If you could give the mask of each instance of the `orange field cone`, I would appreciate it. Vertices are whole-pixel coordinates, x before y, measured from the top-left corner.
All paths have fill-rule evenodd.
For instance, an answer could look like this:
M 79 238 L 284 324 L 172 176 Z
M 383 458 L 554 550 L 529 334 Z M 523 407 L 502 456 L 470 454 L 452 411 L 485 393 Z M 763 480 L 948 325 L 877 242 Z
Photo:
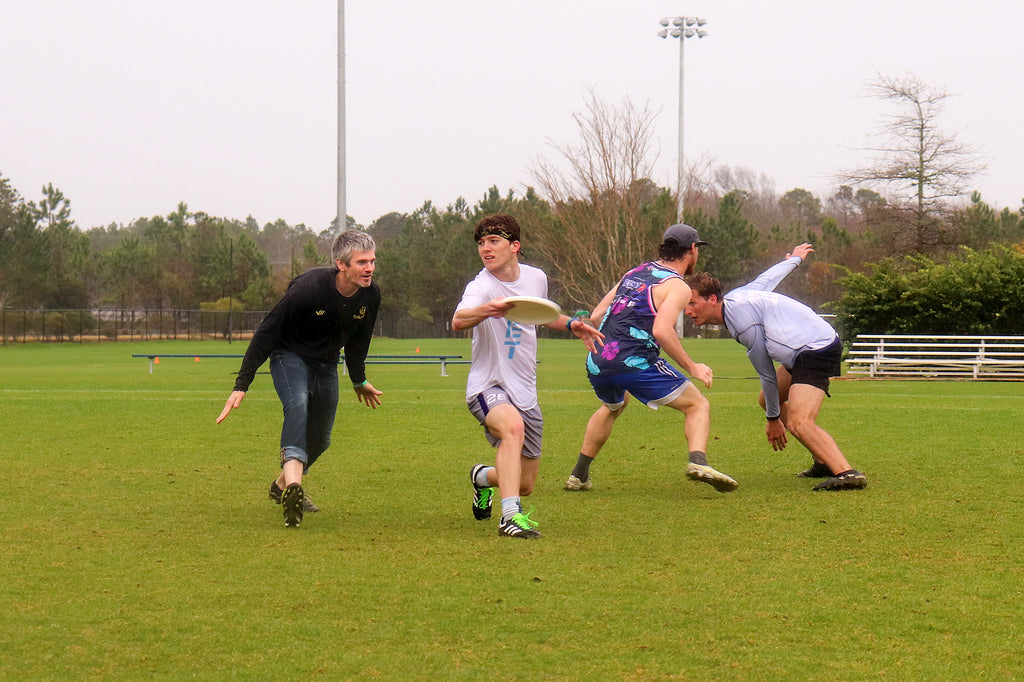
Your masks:
M 194 358 L 194 361 L 198 363 L 199 361 L 200 363 L 200 359 L 198 356 Z
M 416 353 L 420 353 L 420 349 L 418 346 L 415 350 Z
M 159 364 L 160 362 L 160 358 L 155 356 L 154 361 L 155 364 Z

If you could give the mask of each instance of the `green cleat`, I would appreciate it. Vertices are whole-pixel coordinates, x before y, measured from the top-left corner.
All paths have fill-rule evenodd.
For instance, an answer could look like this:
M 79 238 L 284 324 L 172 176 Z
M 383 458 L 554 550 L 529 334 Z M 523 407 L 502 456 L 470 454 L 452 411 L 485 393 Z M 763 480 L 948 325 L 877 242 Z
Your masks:
M 475 519 L 480 520 L 490 519 L 492 512 L 492 505 L 494 492 L 492 487 L 478 487 L 476 483 L 476 474 L 487 466 L 483 464 L 476 464 L 471 471 L 471 481 L 474 490 L 473 513 Z
M 529 518 L 529 513 L 525 513 L 519 512 L 507 520 L 503 520 L 499 526 L 498 535 L 526 539 L 536 539 L 542 537 L 541 533 L 534 528 L 539 524 Z

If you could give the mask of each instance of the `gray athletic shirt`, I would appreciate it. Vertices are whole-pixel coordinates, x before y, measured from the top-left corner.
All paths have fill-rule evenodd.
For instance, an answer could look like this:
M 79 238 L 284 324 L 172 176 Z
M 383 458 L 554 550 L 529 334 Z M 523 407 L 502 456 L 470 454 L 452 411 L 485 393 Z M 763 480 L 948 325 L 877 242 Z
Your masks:
M 831 345 L 838 337 L 833 328 L 809 307 L 793 299 L 772 290 L 803 261 L 799 256 L 793 256 L 768 269 L 752 282 L 729 292 L 723 298 L 723 318 L 730 334 L 747 348 L 747 355 L 759 376 L 766 400 L 766 417 L 775 419 L 780 413 L 777 381 L 773 359 L 790 370 L 798 354 L 807 350 L 819 350 Z

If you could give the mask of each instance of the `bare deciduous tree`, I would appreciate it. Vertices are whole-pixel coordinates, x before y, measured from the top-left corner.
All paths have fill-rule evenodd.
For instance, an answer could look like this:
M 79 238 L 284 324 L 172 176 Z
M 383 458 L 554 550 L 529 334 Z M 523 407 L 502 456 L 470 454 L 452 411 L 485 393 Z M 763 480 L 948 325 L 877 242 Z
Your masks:
M 689 162 L 686 167 L 684 177 L 684 206 L 687 214 L 697 210 L 712 214 L 724 193 L 718 190 L 716 173 L 715 158 L 706 152 L 698 158 Z
M 958 133 L 946 133 L 938 128 L 937 120 L 950 96 L 946 90 L 929 86 L 910 74 L 900 78 L 880 74 L 869 84 L 870 96 L 895 104 L 896 112 L 886 116 L 875 138 L 878 143 L 862 150 L 874 153 L 874 157 L 867 166 L 841 173 L 841 181 L 853 184 L 892 188 L 906 211 L 913 229 L 913 246 L 920 252 L 942 241 L 939 237 L 941 219 L 951 200 L 968 193 L 970 181 L 985 168 L 976 149 L 958 139 Z
M 743 213 L 756 225 L 768 225 L 779 222 L 777 202 L 778 197 L 773 180 L 763 172 L 757 172 L 747 167 L 734 167 L 722 164 L 714 167 L 714 181 L 718 195 L 723 196 L 735 191 L 739 192 L 743 205 Z
M 627 99 L 616 107 L 601 101 L 592 90 L 583 111 L 572 114 L 579 130 L 579 140 L 571 144 L 552 143 L 565 164 L 557 166 L 543 159 L 536 160 L 531 172 L 538 184 L 539 194 L 550 204 L 552 212 L 547 220 L 538 219 L 531 227 L 530 246 L 557 267 L 550 275 L 560 282 L 569 297 L 579 305 L 593 306 L 624 272 L 651 256 L 665 227 L 674 222 L 674 204 L 668 191 L 657 187 L 650 179 L 656 155 L 652 151 L 655 114 L 648 106 L 638 106 Z

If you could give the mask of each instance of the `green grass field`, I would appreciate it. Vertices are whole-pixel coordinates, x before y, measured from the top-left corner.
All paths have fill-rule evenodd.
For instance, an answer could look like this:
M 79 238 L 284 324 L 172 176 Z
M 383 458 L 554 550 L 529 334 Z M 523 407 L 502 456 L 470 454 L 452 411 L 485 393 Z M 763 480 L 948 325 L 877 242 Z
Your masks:
M 764 440 L 756 381 L 739 344 L 721 340 L 685 341 L 691 355 L 715 368 L 709 461 L 741 482 L 731 495 L 685 480 L 681 415 L 632 405 L 592 470 L 596 489 L 579 495 L 560 490 L 576 458 L 585 422 L 596 406 L 583 372 L 579 342 L 542 339 L 538 384 L 546 422 L 545 453 L 532 505 L 545 537 L 535 543 L 497 537 L 496 522 L 475 522 L 470 511 L 469 468 L 494 457 L 463 401 L 467 366 L 454 366 L 441 378 L 438 367 L 369 366 L 370 380 L 384 392 L 382 408 L 371 412 L 343 390 L 332 446 L 307 479 L 307 492 L 324 510 L 290 531 L 265 491 L 277 472 L 279 405 L 268 375 L 259 375 L 242 408 L 221 425 L 214 423 L 232 386 L 237 359 L 164 359 L 153 372 L 131 353 L 243 353 L 245 344 L 164 342 L 112 345 L 7 346 L 0 349 L 0 461 L 5 472 L 0 591 L 0 679 L 362 679 L 643 680 L 672 679 L 1010 679 L 1023 671 L 1024 563 L 1020 463 L 1024 448 L 1024 383 L 836 381 L 820 420 L 870 482 L 863 492 L 818 493 L 793 475 L 811 462 L 798 442 L 775 454 Z M 467 340 L 376 340 L 371 353 L 470 353 Z

